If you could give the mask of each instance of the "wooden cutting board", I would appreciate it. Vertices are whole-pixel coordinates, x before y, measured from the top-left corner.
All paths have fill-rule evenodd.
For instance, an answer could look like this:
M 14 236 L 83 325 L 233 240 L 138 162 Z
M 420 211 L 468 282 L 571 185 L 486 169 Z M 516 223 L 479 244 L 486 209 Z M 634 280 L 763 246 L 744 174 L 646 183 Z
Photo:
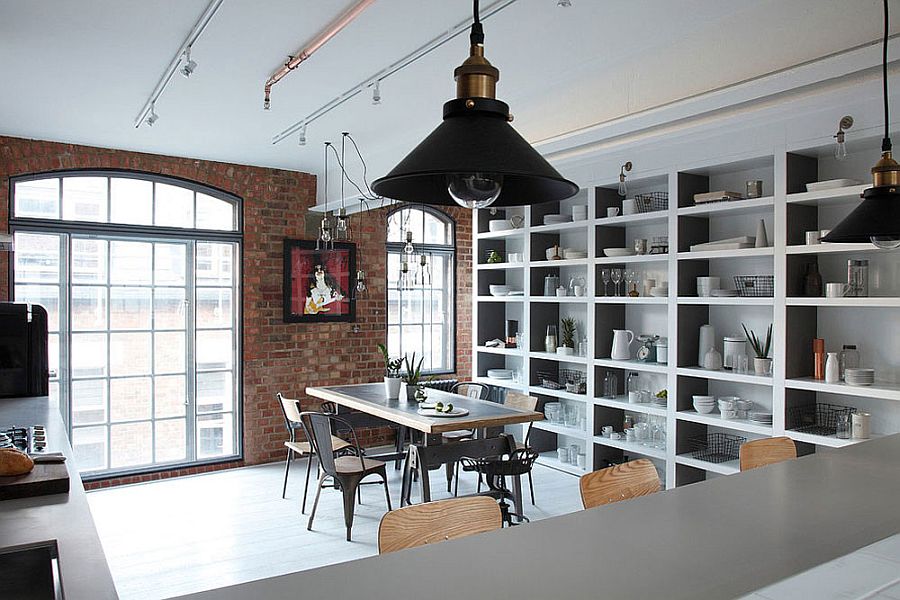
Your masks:
M 0 500 L 4 500 L 63 493 L 68 493 L 70 487 L 69 474 L 65 463 L 56 463 L 52 464 L 36 464 L 31 472 L 25 475 L 0 477 Z

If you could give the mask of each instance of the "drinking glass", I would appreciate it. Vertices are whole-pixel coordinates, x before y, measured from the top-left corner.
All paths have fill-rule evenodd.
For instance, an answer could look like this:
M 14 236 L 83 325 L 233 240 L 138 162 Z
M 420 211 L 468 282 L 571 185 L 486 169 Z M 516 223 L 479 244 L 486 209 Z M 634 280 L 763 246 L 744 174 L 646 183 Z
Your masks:
M 622 269 L 612 269 L 611 274 L 611 280 L 615 286 L 615 296 L 620 296 L 619 289 L 620 284 L 622 280 Z
M 609 296 L 608 290 L 608 286 L 610 282 L 611 278 L 611 270 L 607 268 L 605 269 L 601 269 L 601 278 L 604 284 L 604 296 Z

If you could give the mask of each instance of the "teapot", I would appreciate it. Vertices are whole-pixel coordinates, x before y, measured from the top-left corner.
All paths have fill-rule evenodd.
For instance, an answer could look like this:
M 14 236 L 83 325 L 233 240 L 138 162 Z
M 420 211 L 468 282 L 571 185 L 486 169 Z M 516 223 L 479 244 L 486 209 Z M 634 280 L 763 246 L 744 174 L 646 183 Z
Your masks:
M 633 331 L 629 330 L 614 329 L 611 353 L 611 358 L 615 360 L 628 360 L 631 358 L 630 349 L 630 345 L 634 340 L 634 335 Z

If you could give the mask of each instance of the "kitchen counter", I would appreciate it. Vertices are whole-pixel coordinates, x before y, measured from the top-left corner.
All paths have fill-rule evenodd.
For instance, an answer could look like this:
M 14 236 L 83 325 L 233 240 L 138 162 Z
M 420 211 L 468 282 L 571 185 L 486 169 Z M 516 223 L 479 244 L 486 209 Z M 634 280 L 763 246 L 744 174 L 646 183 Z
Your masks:
M 51 405 L 47 397 L 0 400 L 0 426 L 29 426 L 37 424 L 46 424 L 49 450 L 65 452 L 67 459 L 66 464 L 70 478 L 70 493 L 0 501 L 0 546 L 4 547 L 56 539 L 58 544 L 60 573 L 66 600 L 102 600 L 118 598 L 115 588 L 77 469 L 74 464 L 74 456 L 66 434 L 64 425 L 56 407 Z
M 499 599 L 564 598 L 653 598 L 682 599 L 739 597 L 900 532 L 900 434 L 620 503 L 494 532 L 186 596 L 193 600 L 332 598 L 359 598 L 393 600 L 399 597 L 425 597 L 434 600 L 484 595 Z

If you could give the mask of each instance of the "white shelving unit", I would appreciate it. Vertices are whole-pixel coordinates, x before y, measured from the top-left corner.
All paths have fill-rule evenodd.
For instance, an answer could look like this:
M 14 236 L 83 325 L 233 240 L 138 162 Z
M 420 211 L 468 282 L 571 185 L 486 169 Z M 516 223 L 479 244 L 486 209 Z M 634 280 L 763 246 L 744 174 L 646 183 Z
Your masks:
M 878 139 L 868 139 L 854 152 L 862 158 L 839 164 L 831 158 L 830 138 L 823 137 L 818 146 L 784 146 L 721 158 L 698 159 L 686 165 L 674 160 L 630 178 L 628 193 L 668 192 L 668 210 L 606 217 L 607 207 L 622 207 L 614 178 L 589 182 L 573 199 L 526 208 L 475 212 L 474 370 L 479 382 L 489 368 L 517 368 L 527 383 L 490 382 L 539 397 L 539 408 L 549 401 L 577 407 L 584 428 L 545 422 L 535 424 L 532 436 L 544 465 L 577 475 L 629 457 L 648 457 L 658 466 L 668 488 L 739 471 L 737 460 L 716 464 L 693 457 L 691 439 L 718 432 L 751 439 L 788 434 L 805 454 L 819 447 L 836 448 L 859 442 L 792 430 L 797 407 L 820 403 L 844 405 L 871 412 L 876 436 L 900 431 L 900 293 L 900 277 L 895 268 L 900 252 L 882 251 L 869 244 L 805 244 L 805 231 L 832 228 L 856 203 L 865 185 L 806 193 L 805 183 L 840 177 L 866 178 L 872 157 L 878 157 Z M 742 322 L 758 333 L 773 323 L 773 372 L 766 376 L 697 367 L 699 326 L 709 323 L 716 328 L 718 351 L 722 352 L 722 336 L 740 334 Z M 829 352 L 846 343 L 859 345 L 864 366 L 874 366 L 879 381 L 867 388 L 812 380 L 812 338 L 824 336 Z M 842 281 L 848 258 L 866 258 L 879 275 L 868 298 L 804 298 L 801 285 L 806 264 L 816 262 L 824 281 Z M 609 359 L 612 329 L 630 329 L 636 334 L 654 334 L 669 338 L 668 364 Z M 774 423 L 768 426 L 746 420 L 726 420 L 717 412 L 699 415 L 691 406 L 694 394 L 735 395 L 754 401 L 755 410 L 772 411 Z M 772 297 L 696 297 L 696 277 L 719 276 L 725 288 L 734 289 L 734 275 L 774 275 L 775 287 Z M 666 449 L 601 437 L 600 428 L 611 423 L 619 432 L 625 414 L 665 422 Z M 546 325 L 559 325 L 563 316 L 577 319 L 578 341 L 585 336 L 588 356 L 561 356 L 543 351 Z M 760 219 L 766 224 L 768 247 L 720 251 L 690 252 L 690 245 L 755 233 Z M 747 179 L 762 180 L 765 197 L 694 206 L 693 194 L 721 189 L 741 191 Z M 608 296 L 600 272 L 608 268 L 635 270 L 641 278 L 638 297 Z M 629 372 L 636 372 L 651 392 L 667 389 L 668 406 L 629 403 L 622 384 Z M 573 369 L 585 374 L 585 395 L 541 387 L 538 373 Z M 604 257 L 603 248 L 632 247 L 634 238 L 650 238 L 668 235 L 669 254 Z M 527 338 L 527 349 L 490 349 L 482 346 L 487 340 L 502 336 L 506 319 L 515 319 Z M 582 278 L 587 294 L 583 297 L 544 295 L 544 277 L 555 274 L 566 287 L 572 278 Z M 543 225 L 544 214 L 570 214 L 574 205 L 587 205 L 587 219 L 558 225 Z M 525 217 L 522 229 L 486 234 L 489 220 L 514 215 Z M 586 468 L 558 461 L 556 448 L 577 444 L 586 455 Z M 547 261 L 546 248 L 556 245 L 588 252 L 586 259 Z M 485 265 L 488 250 L 523 253 L 523 264 Z M 489 284 L 506 284 L 524 289 L 525 295 L 517 298 L 486 297 Z M 649 277 L 669 284 L 669 297 L 645 297 L 642 281 Z M 619 396 L 601 398 L 607 371 L 616 374 Z M 638 160 L 639 149 L 608 161 Z

